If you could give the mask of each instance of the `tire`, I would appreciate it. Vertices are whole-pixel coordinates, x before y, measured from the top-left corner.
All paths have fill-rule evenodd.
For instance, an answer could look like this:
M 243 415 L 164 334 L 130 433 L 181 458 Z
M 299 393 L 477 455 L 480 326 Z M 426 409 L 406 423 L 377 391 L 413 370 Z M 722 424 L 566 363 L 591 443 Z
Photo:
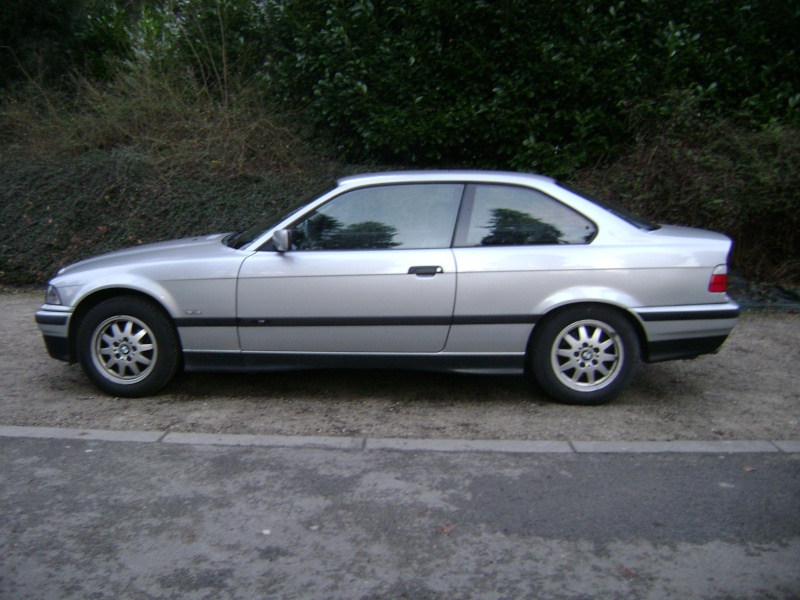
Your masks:
M 639 346 L 637 334 L 625 316 L 613 308 L 593 305 L 571 307 L 560 311 L 544 319 L 534 330 L 530 356 L 530 368 L 541 389 L 558 402 L 575 405 L 599 405 L 608 402 L 616 397 L 627 387 L 639 362 Z
M 170 381 L 178 369 L 180 358 L 179 345 L 176 331 L 168 316 L 155 303 L 139 297 L 122 296 L 104 301 L 90 310 L 81 322 L 77 334 L 77 347 L 79 360 L 86 374 L 98 388 L 110 395 L 128 397 L 140 397 L 156 393 Z

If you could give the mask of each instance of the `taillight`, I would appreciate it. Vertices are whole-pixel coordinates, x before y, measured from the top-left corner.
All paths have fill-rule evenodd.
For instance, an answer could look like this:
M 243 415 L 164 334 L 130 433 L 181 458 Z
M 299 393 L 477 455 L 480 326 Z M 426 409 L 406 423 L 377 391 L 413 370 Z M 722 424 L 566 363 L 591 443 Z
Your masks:
M 723 265 L 715 267 L 710 280 L 708 290 L 713 293 L 724 293 L 727 289 L 727 266 Z

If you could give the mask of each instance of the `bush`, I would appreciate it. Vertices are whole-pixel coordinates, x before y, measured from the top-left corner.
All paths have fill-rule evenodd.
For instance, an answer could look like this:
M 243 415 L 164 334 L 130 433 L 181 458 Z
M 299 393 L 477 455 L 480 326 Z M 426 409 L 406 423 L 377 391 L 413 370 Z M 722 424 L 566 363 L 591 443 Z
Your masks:
M 174 72 L 153 72 L 143 67 L 132 71 L 122 70 L 112 82 L 100 84 L 80 78 L 71 92 L 44 90 L 36 85 L 23 86 L 8 96 L 0 109 L 0 156 L 57 157 L 76 156 L 97 150 L 108 151 L 120 148 L 130 149 L 167 173 L 232 176 L 256 172 L 287 173 L 317 166 L 320 160 L 315 149 L 300 132 L 303 128 L 286 126 L 291 117 L 269 109 L 254 86 L 240 86 L 223 105 L 190 75 Z
M 724 121 L 709 121 L 689 116 L 684 119 L 674 118 L 660 129 L 640 138 L 632 151 L 607 168 L 582 170 L 573 176 L 574 183 L 601 196 L 617 199 L 635 211 L 653 220 L 722 231 L 733 238 L 732 264 L 749 276 L 786 284 L 800 283 L 800 129 L 772 124 L 756 131 Z
M 109 60 L 131 58 L 132 42 L 125 11 L 114 1 L 98 0 L 4 0 L 0 12 L 0 90 L 20 80 L 42 79 L 49 85 L 62 85 L 68 77 L 79 74 L 101 80 L 111 75 Z
M 733 262 L 748 274 L 776 280 L 798 280 L 800 69 L 795 40 L 800 18 L 795 3 L 737 0 L 722 10 L 715 0 L 620 0 L 602 5 L 590 0 L 570 2 L 413 0 L 70 0 L 33 3 L 10 0 L 0 12 L 0 78 L 0 203 L 0 281 L 18 284 L 43 281 L 60 264 L 120 246 L 235 227 L 343 171 L 364 170 L 338 163 L 339 155 L 380 164 L 506 168 L 542 172 L 571 179 L 601 195 L 617 197 L 650 218 L 725 231 L 735 239 Z M 317 139 L 336 141 L 335 152 Z
M 224 105 L 192 76 L 140 68 L 122 71 L 113 81 L 101 84 L 80 78 L 71 92 L 48 90 L 33 84 L 19 88 L 0 107 L 0 282 L 16 285 L 45 282 L 60 266 L 101 252 L 169 238 L 232 230 L 252 223 L 332 182 L 338 164 L 324 155 L 300 133 L 301 127 L 285 125 L 288 117 L 269 110 L 253 87 L 237 84 Z
M 144 4 L 138 20 L 133 28 L 137 41 L 138 66 L 162 72 L 184 71 L 190 73 L 198 87 L 205 89 L 225 105 L 240 85 L 249 83 L 255 79 L 260 71 L 266 54 L 265 40 L 269 38 L 269 31 L 264 21 L 260 3 L 252 0 L 163 0 L 152 4 Z
M 672 106 L 660 103 L 670 90 L 689 91 L 702 101 L 704 111 L 763 123 L 773 118 L 797 121 L 800 102 L 800 66 L 796 46 L 796 31 L 800 29 L 800 13 L 792 2 L 736 1 L 722 10 L 714 0 L 631 1 L 600 4 L 592 0 L 566 2 L 414 0 L 298 0 L 265 2 L 273 42 L 266 69 L 273 86 L 294 103 L 305 102 L 317 124 L 328 129 L 351 157 L 368 157 L 388 162 L 497 167 L 564 175 L 579 167 L 616 157 L 634 141 L 628 117 L 632 108 L 643 106 L 668 114 Z

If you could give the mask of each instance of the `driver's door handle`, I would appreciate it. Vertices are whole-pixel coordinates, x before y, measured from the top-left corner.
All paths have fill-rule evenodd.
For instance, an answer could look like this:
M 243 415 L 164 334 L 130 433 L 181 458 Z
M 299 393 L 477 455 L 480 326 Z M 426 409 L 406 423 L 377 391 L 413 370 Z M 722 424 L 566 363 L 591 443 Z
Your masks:
M 415 266 L 408 269 L 408 274 L 414 274 L 418 276 L 433 276 L 444 272 L 442 266 Z

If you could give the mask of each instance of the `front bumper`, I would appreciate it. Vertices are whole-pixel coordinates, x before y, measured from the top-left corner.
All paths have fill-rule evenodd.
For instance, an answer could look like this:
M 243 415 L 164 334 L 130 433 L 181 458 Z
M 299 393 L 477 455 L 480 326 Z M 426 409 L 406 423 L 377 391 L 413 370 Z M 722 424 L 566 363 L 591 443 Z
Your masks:
M 68 362 L 75 362 L 70 352 L 69 337 L 69 324 L 72 313 L 70 308 L 51 305 L 44 305 L 36 312 L 35 319 L 44 339 L 45 345 L 50 356 L 56 359 Z

